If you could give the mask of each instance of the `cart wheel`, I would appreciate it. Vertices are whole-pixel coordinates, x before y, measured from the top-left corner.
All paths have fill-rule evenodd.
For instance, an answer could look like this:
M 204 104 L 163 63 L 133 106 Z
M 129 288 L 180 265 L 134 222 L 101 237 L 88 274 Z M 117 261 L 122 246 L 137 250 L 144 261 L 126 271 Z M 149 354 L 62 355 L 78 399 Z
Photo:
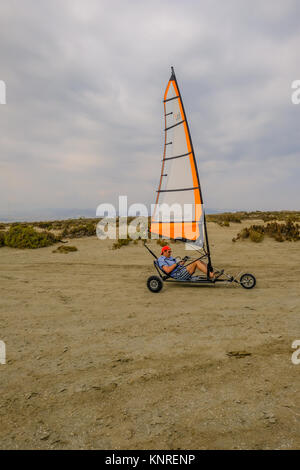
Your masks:
M 240 285 L 246 289 L 252 289 L 256 284 L 256 279 L 252 274 L 246 273 L 240 277 Z
M 159 277 L 157 276 L 150 276 L 147 281 L 147 286 L 150 291 L 155 293 L 159 292 L 162 288 L 163 287 L 163 283 Z

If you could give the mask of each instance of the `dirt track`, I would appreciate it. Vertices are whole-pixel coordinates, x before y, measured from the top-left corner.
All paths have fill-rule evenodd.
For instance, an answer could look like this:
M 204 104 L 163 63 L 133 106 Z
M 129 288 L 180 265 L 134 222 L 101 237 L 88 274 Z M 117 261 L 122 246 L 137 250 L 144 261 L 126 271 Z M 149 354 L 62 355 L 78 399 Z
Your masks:
M 146 287 L 146 278 L 153 273 L 151 257 L 141 245 L 125 247 L 116 251 L 111 250 L 112 242 L 88 238 L 69 241 L 80 251 L 67 254 L 52 253 L 54 247 L 26 251 L 0 248 L 0 278 L 1 294 L 0 317 L 0 340 L 5 341 L 7 349 L 7 365 L 0 365 L 1 382 L 0 411 L 0 449 L 92 448 L 107 449 L 292 449 L 300 447 L 299 366 L 291 364 L 292 342 L 300 337 L 299 307 L 300 243 L 278 243 L 268 238 L 258 245 L 248 241 L 232 243 L 231 239 L 242 226 L 235 223 L 228 228 L 210 223 L 209 227 L 214 263 L 234 274 L 241 271 L 253 272 L 257 277 L 257 287 L 250 291 L 231 286 L 190 287 L 167 284 L 160 294 L 151 294 Z M 250 353 L 242 358 L 227 353 L 236 351 Z M 173 244 L 174 254 L 185 254 L 180 246 Z M 155 251 L 160 248 L 152 241 Z

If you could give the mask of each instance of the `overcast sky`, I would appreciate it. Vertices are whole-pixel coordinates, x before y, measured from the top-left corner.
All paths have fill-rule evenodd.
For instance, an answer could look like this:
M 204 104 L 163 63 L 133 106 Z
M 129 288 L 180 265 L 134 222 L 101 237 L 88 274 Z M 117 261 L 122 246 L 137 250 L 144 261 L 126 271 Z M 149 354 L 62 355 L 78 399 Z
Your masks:
M 128 195 L 129 202 L 153 203 L 159 179 L 163 145 L 163 94 L 170 75 L 170 65 L 174 66 L 184 102 L 195 149 L 205 206 L 222 209 L 300 209 L 299 181 L 300 125 L 300 106 L 291 103 L 291 83 L 300 77 L 299 59 L 300 41 L 300 0 L 188 0 L 182 1 L 108 0 L 2 0 L 0 4 L 0 79 L 5 81 L 7 89 L 7 105 L 0 105 L 0 213 L 18 212 L 48 208 L 88 208 L 94 210 L 102 201 L 115 203 L 118 195 Z

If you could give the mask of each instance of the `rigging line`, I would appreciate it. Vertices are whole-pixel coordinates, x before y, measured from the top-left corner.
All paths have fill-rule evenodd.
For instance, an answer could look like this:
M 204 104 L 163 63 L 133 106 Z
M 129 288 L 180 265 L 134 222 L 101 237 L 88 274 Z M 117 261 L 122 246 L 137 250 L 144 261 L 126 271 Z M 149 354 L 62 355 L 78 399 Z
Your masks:
M 164 145 L 170 145 L 174 142 L 169 142 Z
M 185 120 L 183 120 L 173 125 L 166 128 L 165 127 L 165 131 L 167 131 L 185 122 Z
M 161 190 L 156 192 L 170 192 L 185 191 L 193 190 L 201 188 L 198 186 L 195 187 L 187 188 L 172 189 L 170 190 Z
M 169 160 L 183 157 L 187 156 L 191 154 L 192 154 L 192 152 L 188 152 L 188 153 L 176 156 L 170 157 L 168 157 L 162 160 L 162 161 L 167 160 Z
M 165 114 L 165 117 L 173 114 L 173 112 L 168 112 L 170 113 Z

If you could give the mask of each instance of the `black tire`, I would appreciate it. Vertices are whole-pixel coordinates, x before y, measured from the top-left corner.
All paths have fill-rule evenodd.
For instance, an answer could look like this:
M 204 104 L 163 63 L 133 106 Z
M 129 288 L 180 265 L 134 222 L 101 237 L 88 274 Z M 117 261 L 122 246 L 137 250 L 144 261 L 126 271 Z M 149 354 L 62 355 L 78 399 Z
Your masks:
M 245 273 L 240 278 L 240 284 L 243 288 L 247 289 L 251 289 L 255 287 L 256 283 L 256 279 L 253 274 Z
M 163 283 L 161 279 L 157 276 L 150 276 L 147 281 L 147 286 L 150 291 L 154 293 L 155 293 L 159 292 L 162 288 L 163 287 Z

